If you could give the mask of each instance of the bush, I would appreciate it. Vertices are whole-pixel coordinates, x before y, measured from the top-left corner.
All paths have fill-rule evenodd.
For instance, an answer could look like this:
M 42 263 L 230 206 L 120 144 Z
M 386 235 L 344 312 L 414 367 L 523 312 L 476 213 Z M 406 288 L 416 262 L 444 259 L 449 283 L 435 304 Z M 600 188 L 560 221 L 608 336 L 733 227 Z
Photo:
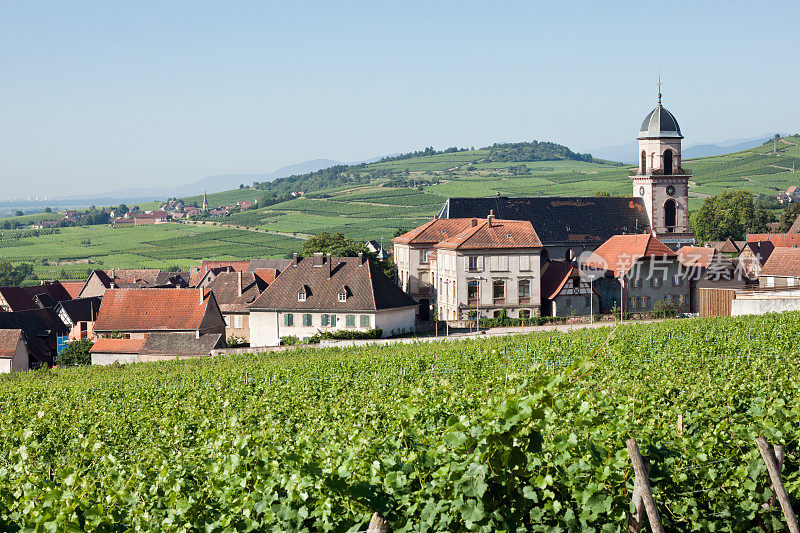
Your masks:
M 292 336 L 287 336 L 281 337 L 281 339 L 280 344 L 283 345 L 290 346 L 298 344 L 299 340 L 297 336 L 290 335 Z
M 248 347 L 249 343 L 244 340 L 243 338 L 235 336 L 236 335 L 231 335 L 226 341 L 227 347 L 233 348 L 240 347 Z
M 653 307 L 652 314 L 659 318 L 676 317 L 679 311 L 679 305 L 673 298 L 668 297 L 664 299 L 656 302 Z
M 90 350 L 94 343 L 88 339 L 83 339 L 69 342 L 66 348 L 59 356 L 59 361 L 61 365 L 69 366 L 86 365 L 90 365 L 91 361 Z
M 322 340 L 352 340 L 375 339 L 383 338 L 383 330 L 379 328 L 364 331 L 342 330 L 319 332 L 308 339 L 308 343 L 318 343 Z

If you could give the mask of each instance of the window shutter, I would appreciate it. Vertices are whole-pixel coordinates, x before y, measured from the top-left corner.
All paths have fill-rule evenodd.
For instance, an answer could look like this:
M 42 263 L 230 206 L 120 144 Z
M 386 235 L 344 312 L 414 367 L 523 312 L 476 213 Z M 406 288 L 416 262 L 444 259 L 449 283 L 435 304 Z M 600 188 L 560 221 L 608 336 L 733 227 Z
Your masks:
M 526 255 L 522 255 L 521 257 L 520 255 L 520 270 L 523 271 L 529 271 L 530 269 L 530 256 Z

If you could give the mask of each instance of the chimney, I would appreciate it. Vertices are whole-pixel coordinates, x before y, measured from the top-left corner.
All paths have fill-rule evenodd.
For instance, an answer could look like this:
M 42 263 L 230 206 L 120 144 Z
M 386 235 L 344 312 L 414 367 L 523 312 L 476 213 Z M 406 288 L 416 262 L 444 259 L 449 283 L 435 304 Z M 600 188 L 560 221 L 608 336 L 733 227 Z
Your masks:
M 293 253 L 292 264 L 292 266 L 296 267 L 298 264 L 298 253 L 294 252 L 296 253 Z
M 488 226 L 491 227 L 495 217 L 494 215 L 494 211 L 492 210 L 490 210 L 490 212 L 488 216 L 487 217 Z
M 474 227 L 477 226 L 477 220 L 476 218 L 472 218 L 470 222 L 470 227 Z
M 242 283 L 243 285 L 243 278 L 242 273 L 241 271 L 237 271 L 237 284 L 238 288 L 237 293 L 240 298 L 242 296 L 243 288 Z
M 112 281 L 111 283 L 110 281 L 110 285 L 109 288 L 112 289 L 116 289 L 116 283 Z
M 439 216 L 438 218 L 438 213 L 434 215 L 434 220 L 438 220 Z
M 322 252 L 315 252 L 313 258 L 313 265 L 314 267 L 318 267 L 323 266 L 324 262 L 324 253 Z
M 360 266 L 364 263 L 364 259 L 363 252 L 358 252 L 357 257 L 358 255 L 358 266 Z
M 200 330 L 197 330 L 196 333 L 196 339 L 200 339 L 201 335 Z
M 327 254 L 327 259 L 328 279 L 330 279 L 332 275 L 332 257 L 330 253 Z

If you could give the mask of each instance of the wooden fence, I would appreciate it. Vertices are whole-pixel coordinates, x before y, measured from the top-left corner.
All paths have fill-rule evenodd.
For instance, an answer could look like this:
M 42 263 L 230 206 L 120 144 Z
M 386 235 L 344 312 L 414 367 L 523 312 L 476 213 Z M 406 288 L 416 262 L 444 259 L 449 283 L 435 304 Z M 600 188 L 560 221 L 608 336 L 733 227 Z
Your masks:
M 731 316 L 732 303 L 736 296 L 736 291 L 733 289 L 700 288 L 699 291 L 699 316 L 702 318 L 722 316 Z

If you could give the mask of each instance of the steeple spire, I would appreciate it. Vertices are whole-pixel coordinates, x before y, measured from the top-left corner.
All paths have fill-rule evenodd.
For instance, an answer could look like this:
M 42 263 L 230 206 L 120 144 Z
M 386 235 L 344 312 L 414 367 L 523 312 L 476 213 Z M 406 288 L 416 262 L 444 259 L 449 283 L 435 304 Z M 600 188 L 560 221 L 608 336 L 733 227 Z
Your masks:
M 659 68 L 658 81 L 658 105 L 661 105 L 661 100 L 662 96 L 661 91 L 661 79 L 660 70 Z

